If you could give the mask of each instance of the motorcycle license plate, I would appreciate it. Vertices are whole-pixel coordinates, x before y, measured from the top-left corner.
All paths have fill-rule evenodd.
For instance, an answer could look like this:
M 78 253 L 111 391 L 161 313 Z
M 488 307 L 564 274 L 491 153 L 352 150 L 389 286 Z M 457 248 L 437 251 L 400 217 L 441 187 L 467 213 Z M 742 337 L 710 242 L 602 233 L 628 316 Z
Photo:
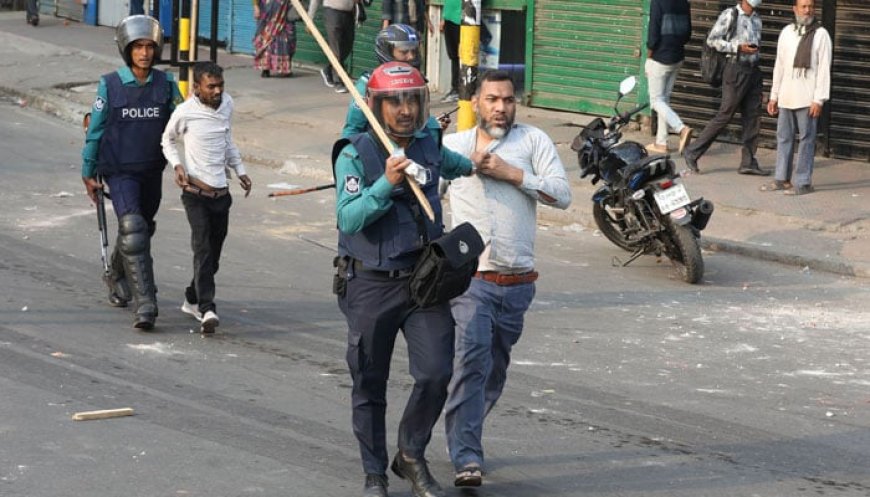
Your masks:
M 655 192 L 654 195 L 655 200 L 662 214 L 667 214 L 674 210 L 684 206 L 692 202 L 684 185 L 678 183 L 667 189 L 662 191 Z

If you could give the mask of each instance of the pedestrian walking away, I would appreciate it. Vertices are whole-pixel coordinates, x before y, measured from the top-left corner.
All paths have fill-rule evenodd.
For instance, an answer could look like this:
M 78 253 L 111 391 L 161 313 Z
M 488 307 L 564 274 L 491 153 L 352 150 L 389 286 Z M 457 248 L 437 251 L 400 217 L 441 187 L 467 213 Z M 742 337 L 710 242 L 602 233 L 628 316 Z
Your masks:
M 684 46 L 691 39 L 691 12 L 688 0 L 651 0 L 647 44 L 647 59 L 645 63 L 645 70 L 649 83 L 649 96 L 651 104 L 657 115 L 657 128 L 655 142 L 646 147 L 649 152 L 655 154 L 664 154 L 668 152 L 668 137 L 669 129 L 680 134 L 678 151 L 681 155 L 690 141 L 693 129 L 685 124 L 670 106 L 670 99 L 679 70 L 683 63 L 685 56 Z
M 458 94 L 460 74 L 459 45 L 460 39 L 461 17 L 461 0 L 445 0 L 442 15 L 442 20 L 440 26 L 440 30 L 443 35 L 443 39 L 447 55 L 450 61 L 450 88 L 446 94 L 440 99 L 441 103 L 452 103 L 458 101 L 459 97 Z
M 352 51 L 355 36 L 356 16 L 355 7 L 361 0 L 311 0 L 308 11 L 309 16 L 313 19 L 322 1 L 324 25 L 329 47 L 342 66 L 346 68 L 345 62 Z M 333 72 L 332 65 L 328 64 L 320 70 L 320 74 L 326 86 L 333 88 L 338 93 L 346 93 L 347 89 L 338 77 Z
M 825 103 L 830 97 L 832 46 L 830 35 L 814 16 L 815 0 L 795 0 L 793 8 L 795 16 L 794 22 L 783 28 L 778 38 L 776 59 L 767 111 L 772 116 L 778 116 L 777 127 L 777 157 L 774 181 L 760 186 L 761 191 L 782 191 L 789 195 L 800 195 L 813 192 L 812 178 L 818 121 Z M 798 131 L 799 141 L 797 164 L 794 163 L 795 127 Z
M 181 198 L 191 229 L 191 246 L 193 253 L 193 278 L 186 289 L 182 310 L 201 321 L 201 333 L 212 334 L 219 323 L 215 302 L 215 275 L 218 270 L 221 253 L 228 229 L 229 211 L 232 203 L 226 171 L 228 167 L 235 171 L 247 198 L 253 185 L 242 163 L 239 151 L 232 139 L 231 127 L 233 100 L 224 90 L 223 68 L 212 62 L 196 62 L 193 72 L 193 96 L 177 108 L 170 119 L 162 136 L 162 147 L 167 160 L 174 165 L 175 182 L 182 190 Z M 183 140 L 185 159 L 181 160 L 178 147 Z
M 741 174 L 766 176 L 771 172 L 761 168 L 756 158 L 762 101 L 762 76 L 759 51 L 762 31 L 762 20 L 756 10 L 763 0 L 740 0 L 736 8 L 725 9 L 719 16 L 706 41 L 709 46 L 718 51 L 728 55 L 723 74 L 721 103 L 717 113 L 685 150 L 683 154 L 687 167 L 694 173 L 700 173 L 698 162 L 739 109 L 741 115 L 742 135 L 741 161 L 737 172 Z M 727 37 L 734 15 L 737 17 L 733 36 Z
M 484 419 L 496 403 L 505 385 L 511 350 L 522 334 L 524 316 L 535 294 L 534 246 L 536 231 L 536 209 L 538 203 L 565 210 L 573 199 L 569 182 L 553 141 L 540 129 L 516 122 L 516 95 L 510 75 L 504 71 L 488 71 L 480 76 L 479 87 L 471 102 L 478 117 L 478 125 L 472 129 L 445 136 L 445 146 L 464 155 L 483 154 L 475 176 L 454 180 L 449 187 L 453 226 L 469 221 L 488 244 L 479 261 L 478 271 L 466 293 L 452 301 L 452 313 L 456 323 L 456 359 L 445 412 L 445 423 L 450 457 L 456 470 L 454 482 L 455 486 L 477 486 L 481 484 L 484 455 L 482 437 Z
M 254 68 L 261 71 L 261 77 L 292 77 L 292 60 L 297 46 L 296 22 L 301 18 L 289 0 L 253 0 L 253 10 L 255 19 L 257 23 L 255 35 L 253 40 L 254 50 Z
M 39 0 L 26 0 L 25 4 L 26 18 L 26 22 L 34 27 L 38 26 L 39 20 Z
M 406 24 L 414 27 L 423 37 L 428 32 L 434 32 L 433 27 L 426 11 L 426 4 L 425 0 L 383 0 L 382 5 L 382 29 L 392 24 Z
M 388 153 L 369 131 L 337 141 L 333 154 L 337 196 L 336 212 L 339 234 L 335 293 L 348 325 L 347 361 L 352 379 L 352 427 L 359 444 L 365 480 L 363 496 L 387 496 L 386 391 L 395 339 L 401 329 L 407 344 L 409 369 L 414 381 L 398 430 L 398 449 L 390 468 L 400 478 L 408 480 L 415 497 L 435 497 L 445 495 L 429 469 L 424 455 L 434 427 L 443 407 L 452 370 L 454 339 L 453 323 L 448 301 L 421 309 L 411 301 L 409 278 L 427 240 L 434 240 L 443 233 L 438 185 L 441 175 L 449 179 L 473 173 L 472 160 L 440 146 L 427 122 L 429 94 L 424 77 L 412 66 L 394 61 L 377 67 L 368 82 L 367 103 L 390 139 L 403 153 Z M 405 170 L 413 163 L 419 173 L 420 187 L 435 213 L 435 222 L 429 222 L 409 188 L 404 184 Z
M 171 75 L 152 67 L 162 50 L 163 34 L 157 21 L 149 16 L 139 15 L 124 18 L 115 31 L 119 50 L 126 65 L 100 78 L 82 153 L 82 179 L 89 197 L 96 203 L 98 189 L 108 185 L 114 210 L 118 220 L 118 237 L 111 257 L 109 278 L 109 304 L 125 308 L 131 299 L 134 303 L 134 328 L 146 330 L 153 328 L 158 314 L 154 271 L 151 253 L 151 241 L 156 229 L 155 219 L 162 196 L 162 173 L 166 163 L 160 144 L 160 137 L 172 111 L 183 99 Z

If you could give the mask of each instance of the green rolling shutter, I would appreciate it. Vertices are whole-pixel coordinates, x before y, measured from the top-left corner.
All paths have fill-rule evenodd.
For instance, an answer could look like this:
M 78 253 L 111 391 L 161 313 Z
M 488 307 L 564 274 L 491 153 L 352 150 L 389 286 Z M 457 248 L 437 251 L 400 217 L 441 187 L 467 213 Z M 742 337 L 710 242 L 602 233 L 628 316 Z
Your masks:
M 527 101 L 529 105 L 577 112 L 609 114 L 618 89 L 618 83 L 628 75 L 642 76 L 641 50 L 645 44 L 644 35 L 649 0 L 535 0 L 530 6 L 528 21 L 532 70 L 526 74 Z M 645 102 L 645 86 L 641 86 L 625 100 L 637 103 L 640 94 Z

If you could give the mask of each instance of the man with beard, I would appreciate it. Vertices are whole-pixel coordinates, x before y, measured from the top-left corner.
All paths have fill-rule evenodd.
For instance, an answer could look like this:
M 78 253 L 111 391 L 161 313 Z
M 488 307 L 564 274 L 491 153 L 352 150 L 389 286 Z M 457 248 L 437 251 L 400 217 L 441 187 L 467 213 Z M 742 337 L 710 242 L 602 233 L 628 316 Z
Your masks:
M 488 245 L 479 259 L 478 271 L 466 293 L 452 301 L 452 311 L 456 324 L 456 356 L 445 416 L 450 456 L 456 470 L 454 485 L 459 486 L 480 486 L 482 479 L 483 451 L 481 440 L 484 418 L 494 406 L 504 388 L 511 349 L 521 337 L 524 316 L 535 294 L 534 245 L 536 229 L 536 207 L 538 203 L 561 209 L 567 208 L 571 201 L 571 190 L 554 143 L 543 131 L 528 125 L 515 123 L 516 101 L 513 84 L 508 73 L 503 71 L 488 71 L 479 78 L 480 87 L 471 101 L 479 119 L 477 127 L 445 137 L 445 146 L 466 156 L 483 155 L 475 176 L 455 180 L 449 188 L 453 226 L 470 221 Z
M 98 190 L 108 184 L 114 210 L 118 220 L 118 234 L 107 277 L 110 306 L 126 307 L 131 299 L 135 302 L 133 327 L 147 331 L 154 327 L 158 313 L 151 247 L 151 239 L 156 229 L 155 219 L 162 196 L 162 175 L 166 161 L 161 151 L 160 138 L 172 110 L 184 100 L 170 74 L 152 68 L 162 51 L 163 33 L 156 19 L 142 15 L 126 17 L 117 27 L 116 36 L 119 51 L 126 65 L 100 79 L 82 154 L 82 179 L 89 197 L 96 203 Z M 102 176 L 103 184 L 97 179 Z
M 179 106 L 171 117 L 162 136 L 163 151 L 169 162 L 174 165 L 175 182 L 182 190 L 181 198 L 191 229 L 191 245 L 193 252 L 193 278 L 186 290 L 182 310 L 201 321 L 201 333 L 212 334 L 219 323 L 215 302 L 215 274 L 218 270 L 222 246 L 227 234 L 229 214 L 232 198 L 229 192 L 226 168 L 232 168 L 238 176 L 247 198 L 253 183 L 247 175 L 231 133 L 231 121 L 234 101 L 224 90 L 223 68 L 213 62 L 199 62 L 194 65 L 193 78 L 194 96 Z M 184 141 L 185 161 L 181 160 L 178 150 L 179 137 Z
M 825 102 L 829 99 L 831 78 L 832 44 L 830 36 L 814 17 L 814 0 L 795 0 L 793 7 L 795 22 L 785 27 L 780 33 L 770 95 L 767 110 L 771 117 L 778 114 L 777 133 L 777 158 L 774 181 L 760 186 L 762 191 L 782 191 L 788 195 L 801 195 L 813 192 L 812 177 L 818 120 Z M 796 167 L 794 166 L 795 122 L 798 129 L 800 142 Z

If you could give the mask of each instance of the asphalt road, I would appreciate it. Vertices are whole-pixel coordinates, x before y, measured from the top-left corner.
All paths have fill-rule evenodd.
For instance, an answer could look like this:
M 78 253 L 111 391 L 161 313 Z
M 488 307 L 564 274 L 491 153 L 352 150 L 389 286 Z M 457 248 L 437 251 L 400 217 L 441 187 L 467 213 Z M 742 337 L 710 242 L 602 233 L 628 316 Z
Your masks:
M 249 166 L 255 192 L 245 200 L 236 184 L 230 231 L 218 277 L 219 334 L 203 339 L 196 332 L 196 323 L 178 310 L 190 273 L 189 233 L 177 191 L 167 174 L 154 247 L 161 313 L 154 333 L 134 332 L 129 313 L 103 303 L 96 221 L 79 179 L 81 130 L 9 102 L 0 102 L 0 405 L 0 495 L 17 497 L 90 496 L 359 496 L 363 479 L 350 426 L 349 379 L 344 361 L 345 325 L 330 290 L 335 238 L 332 192 L 270 200 L 268 184 L 308 182 L 264 167 Z M 508 496 L 870 496 L 870 313 L 862 281 L 721 254 L 704 253 L 707 270 L 703 285 L 689 286 L 674 278 L 666 263 L 647 257 L 624 269 L 611 263 L 625 254 L 581 223 L 540 226 L 538 293 L 516 352 L 505 394 L 486 424 L 487 474 L 483 488 L 462 493 L 453 488 L 442 425 L 438 425 L 427 457 L 450 495 Z M 388 417 L 390 445 L 410 383 L 402 345 L 395 353 Z M 83 422 L 71 421 L 74 411 L 134 407 L 133 417 Z M 406 483 L 391 478 L 391 495 L 410 496 Z

